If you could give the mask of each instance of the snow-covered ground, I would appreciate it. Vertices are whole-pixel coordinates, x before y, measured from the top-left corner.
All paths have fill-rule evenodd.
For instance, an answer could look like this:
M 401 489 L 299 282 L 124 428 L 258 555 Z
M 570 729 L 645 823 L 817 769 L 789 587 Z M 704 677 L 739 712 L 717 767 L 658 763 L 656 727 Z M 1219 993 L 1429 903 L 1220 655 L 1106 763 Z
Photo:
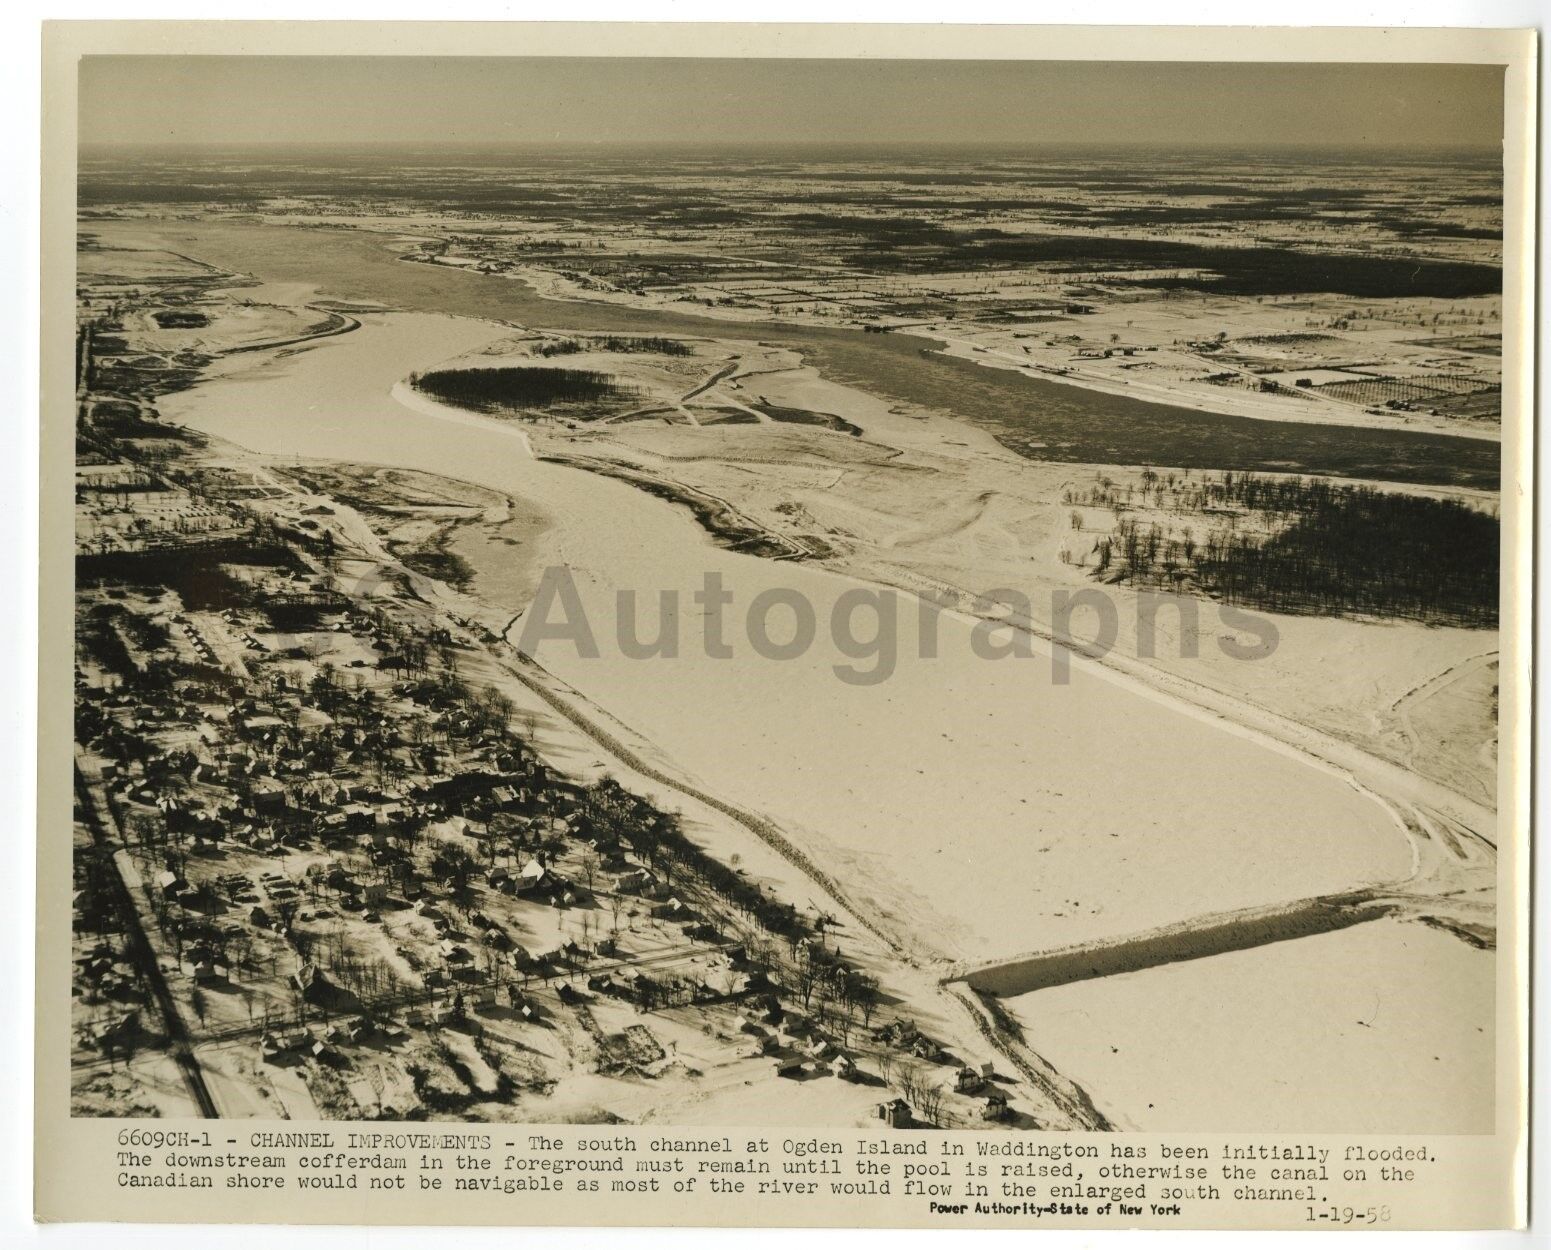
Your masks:
M 833 669 L 871 667 L 835 647 L 827 625 L 850 580 L 809 567 L 736 555 L 712 546 L 685 512 L 620 482 L 533 459 L 519 426 L 398 402 L 393 389 L 404 375 L 496 337 L 500 327 L 426 314 L 368 315 L 362 329 L 167 399 L 165 415 L 274 455 L 392 463 L 468 480 L 521 498 L 555 519 L 539 541 L 542 562 L 569 569 L 597 642 L 598 656 L 586 659 L 567 642 L 542 644 L 538 660 L 653 743 L 712 791 L 770 816 L 863 902 L 930 953 L 953 958 L 1001 954 L 1143 928 L 1192 914 L 1401 877 L 1409 870 L 1409 846 L 1387 809 L 1341 776 L 1087 664 L 1076 664 L 1069 684 L 1053 684 L 1049 658 L 987 660 L 974 653 L 967 620 L 943 616 L 937 659 L 919 659 L 915 614 L 900 618 L 898 669 L 878 685 L 847 684 Z M 815 642 L 801 659 L 757 655 L 745 631 L 748 607 L 764 592 L 801 595 L 818 622 Z M 634 590 L 642 605 L 641 636 L 652 636 L 658 591 L 679 592 L 681 653 L 677 659 L 630 659 L 616 640 L 617 592 Z M 695 594 L 710 573 L 731 593 L 725 632 L 732 659 L 705 655 Z M 790 637 L 789 609 L 770 612 L 771 639 Z

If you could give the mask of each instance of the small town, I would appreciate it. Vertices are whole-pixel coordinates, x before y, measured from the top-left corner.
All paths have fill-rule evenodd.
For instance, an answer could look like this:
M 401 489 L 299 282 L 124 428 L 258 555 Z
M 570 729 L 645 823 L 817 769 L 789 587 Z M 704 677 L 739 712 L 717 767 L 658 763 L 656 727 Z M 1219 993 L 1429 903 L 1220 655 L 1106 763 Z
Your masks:
M 82 289 L 78 351 L 74 1106 L 77 1115 L 630 1122 L 633 1088 L 828 1083 L 837 1124 L 1027 1126 L 1033 1119 L 1010 1105 L 1017 1085 L 980 1058 L 950 1052 L 844 953 L 833 916 L 788 901 L 687 837 L 678 817 L 607 776 L 577 780 L 545 762 L 537 715 L 489 682 L 491 631 L 420 595 L 404 567 L 381 562 L 347 508 L 309 490 L 308 476 L 236 461 L 214 441 L 158 420 L 155 401 L 209 360 L 167 344 L 167 332 L 208 326 L 209 280 L 171 269 Z M 342 314 L 326 310 L 314 326 L 258 325 L 254 334 L 301 339 L 341 332 Z

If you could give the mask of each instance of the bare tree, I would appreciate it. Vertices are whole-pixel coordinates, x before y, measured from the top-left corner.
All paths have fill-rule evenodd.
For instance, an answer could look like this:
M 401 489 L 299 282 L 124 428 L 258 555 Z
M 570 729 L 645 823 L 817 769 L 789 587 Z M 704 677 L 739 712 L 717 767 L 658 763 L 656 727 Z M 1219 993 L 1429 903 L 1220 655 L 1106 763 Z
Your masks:
M 923 1121 L 934 1126 L 940 1126 L 944 1100 L 944 1090 L 942 1085 L 928 1082 L 922 1078 L 919 1084 L 917 1094 L 917 1102 Z
M 804 1011 L 808 1010 L 815 991 L 826 978 L 826 967 L 814 957 L 813 950 L 810 945 L 801 945 L 796 950 L 795 967 L 798 991 Z

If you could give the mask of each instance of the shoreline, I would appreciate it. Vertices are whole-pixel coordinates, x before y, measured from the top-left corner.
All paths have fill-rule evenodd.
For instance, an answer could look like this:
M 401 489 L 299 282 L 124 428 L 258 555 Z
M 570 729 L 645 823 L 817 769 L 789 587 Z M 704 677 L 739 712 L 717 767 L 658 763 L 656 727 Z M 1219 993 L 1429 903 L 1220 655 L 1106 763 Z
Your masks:
M 1383 778 L 1382 792 L 1390 793 L 1400 778 L 1419 785 L 1427 802 L 1474 826 L 1490 821 L 1490 814 L 1458 793 L 1347 741 L 1234 696 L 1123 656 L 1107 655 L 1102 662 L 1079 655 L 1079 663 L 1091 662 L 1100 674 L 1210 720 L 1226 720 L 1276 748 L 1329 769 L 1366 792 L 1374 793 L 1354 779 L 1354 772 Z M 778 537 L 754 525 L 755 550 L 729 538 L 717 524 L 708 524 L 701 512 L 726 508 L 739 517 L 737 508 L 669 475 L 661 478 L 626 465 L 584 463 L 588 457 L 548 454 L 537 449 L 519 422 L 507 422 L 454 408 L 415 393 L 401 380 L 391 395 L 401 406 L 438 419 L 489 429 L 517 437 L 530 457 L 613 478 L 689 511 L 705 541 L 745 554 L 772 557 L 762 546 Z M 832 573 L 863 587 L 888 587 L 910 596 L 919 593 L 907 583 L 831 566 L 827 557 L 833 553 L 800 553 L 790 549 L 785 558 L 808 556 L 810 569 Z M 1015 623 L 1045 647 L 1055 645 L 1052 633 L 1032 621 Z M 1426 487 L 1423 492 L 1461 493 L 1476 496 L 1491 494 L 1466 487 Z M 505 329 L 511 325 L 471 314 L 441 314 Z M 557 333 L 577 333 L 571 326 L 543 327 Z M 437 266 L 458 269 L 478 277 L 494 276 L 457 266 Z M 579 298 L 554 301 L 582 305 L 597 302 Z M 964 421 L 965 426 L 982 431 L 978 422 Z M 982 619 L 961 613 L 967 623 Z M 1108 468 L 1105 461 L 1087 467 Z M 819 371 L 805 360 L 803 368 Z M 1403 484 L 1381 483 L 1394 489 Z M 964 420 L 947 414 L 949 421 Z
M 936 959 L 920 970 L 936 983 L 945 1001 L 955 1005 L 981 1040 L 1075 1124 L 1099 1132 L 1129 1124 L 1128 1103 L 1118 1102 L 1108 1083 L 1058 1066 L 1043 1054 L 1038 1040 L 1023 1036 L 1030 1025 L 1021 1018 L 1026 996 L 1039 994 L 1038 985 L 1015 990 L 1010 1001 L 994 990 L 990 1002 L 977 992 L 981 977 L 1028 963 L 1043 963 L 1081 952 L 1047 948 L 1039 951 L 945 966 Z M 594 719 L 596 715 L 613 718 L 565 680 L 510 646 L 493 640 L 485 648 L 492 659 L 631 774 L 643 777 L 729 818 L 768 846 L 846 916 L 903 956 L 898 934 L 881 930 L 833 879 L 781 833 L 778 825 L 733 803 L 723 802 L 677 774 L 682 770 L 671 764 L 656 765 Z M 1246 909 L 1246 915 L 1274 928 L 1313 903 L 1331 905 L 1327 921 L 1310 927 L 1297 924 L 1264 940 L 1272 947 L 1294 943 L 1314 934 L 1382 918 L 1400 918 L 1394 897 L 1406 897 L 1405 882 L 1373 883 L 1329 898 L 1266 904 Z M 1209 914 L 1165 926 L 1161 936 L 1188 932 L 1219 918 Z M 1126 948 L 1131 938 L 1122 936 L 1092 943 L 1093 949 Z M 421 574 L 442 591 L 435 598 L 462 598 L 478 592 L 459 592 Z M 1167 973 L 1181 962 L 1171 957 L 1144 964 Z M 490 418 L 448 412 L 446 419 L 491 422 Z M 871 585 L 842 571 L 825 569 L 844 580 Z M 1293 755 L 1299 750 L 1282 742 L 1276 747 Z M 1099 985 L 1115 974 L 1114 970 L 1096 977 Z M 1015 1022 L 1016 1032 L 1001 1023 L 1004 1016 Z M 1170 698 L 1155 689 L 1147 689 L 1152 698 Z M 1325 760 L 1320 765 L 1335 772 L 1344 771 Z M 1374 799 L 1389 808 L 1389 802 L 1374 794 Z M 1209 722 L 1212 713 L 1196 709 Z M 1354 788 L 1366 789 L 1347 775 Z
M 338 310 L 324 308 L 314 304 L 308 304 L 303 306 L 326 314 L 331 320 L 312 332 L 281 340 L 249 344 L 227 349 L 222 355 L 229 356 L 288 347 L 312 342 L 351 332 L 360 328 L 362 322 Z
M 1337 424 L 1222 411 L 1070 383 L 1049 374 L 994 368 L 957 371 L 985 353 L 961 356 L 912 345 L 943 340 L 904 333 L 872 334 L 846 326 L 710 315 L 700 308 L 658 308 L 570 292 L 558 295 L 519 270 L 490 275 L 471 267 L 407 261 L 386 245 L 400 232 L 373 228 L 326 229 L 318 225 L 215 216 L 193 224 L 153 216 L 115 219 L 122 228 L 175 239 L 202 226 L 245 236 L 237 255 L 222 259 L 229 272 L 256 260 L 246 250 L 269 234 L 303 235 L 322 247 L 354 251 L 369 267 L 351 269 L 353 289 L 334 292 L 339 297 L 366 298 L 411 313 L 417 305 L 393 273 L 417 272 L 447 292 L 460 291 L 450 312 L 444 298 L 434 303 L 437 314 L 558 332 L 654 334 L 714 337 L 719 323 L 731 339 L 765 341 L 800 351 L 805 362 L 884 399 L 926 412 L 950 413 L 956 420 L 1000 436 L 1012 452 L 1034 462 L 1156 466 L 1178 463 L 1178 450 L 1199 447 L 1207 434 L 1221 441 L 1221 451 L 1210 459 L 1188 454 L 1182 467 L 1287 472 L 1306 475 L 1380 479 L 1405 484 L 1500 489 L 1501 466 L 1495 443 L 1465 433 L 1389 425 Z M 499 280 L 483 284 L 444 277 L 452 273 Z M 565 308 L 580 310 L 582 325 L 565 325 Z M 305 275 L 326 288 L 330 279 L 314 266 Z M 373 286 L 371 265 L 389 269 Z M 930 357 L 936 367 L 924 370 L 918 357 Z M 503 303 L 501 290 L 521 292 Z
M 1153 393 L 1085 375 L 1020 366 L 1021 362 L 952 339 L 932 329 L 912 326 L 886 329 L 881 333 L 923 340 L 936 346 L 922 353 L 1015 375 L 1030 382 L 1059 385 L 1090 394 L 1107 396 L 1233 421 L 1299 425 L 1501 444 L 1501 430 L 1461 428 L 1442 422 L 1396 422 L 1363 412 L 1349 416 L 1305 414 L 1293 409 L 1273 413 L 1257 410 L 1248 404 L 1211 406 L 1189 392 L 1158 386 Z M 796 329 L 869 333 L 869 326 L 794 318 L 785 322 L 758 316 L 739 316 L 736 311 L 722 312 L 696 305 L 679 309 L 637 300 L 625 295 L 615 298 L 579 291 L 562 276 L 525 266 L 503 273 L 487 273 L 472 267 L 411 260 L 398 255 L 398 263 L 452 270 L 477 277 L 520 281 L 536 298 L 560 304 L 624 309 L 639 314 L 695 317 L 704 321 L 787 332 Z M 1344 476 L 1317 470 L 1296 469 L 1285 472 L 1306 476 Z M 1375 479 L 1402 485 L 1449 486 L 1445 483 L 1417 483 L 1398 479 Z M 1119 461 L 1056 461 L 1050 463 L 1115 464 Z M 546 332 L 565 330 L 564 326 L 534 326 Z M 806 365 L 813 352 L 798 346 Z M 1006 444 L 1016 455 L 1025 455 L 1015 446 Z M 1460 484 L 1459 490 L 1482 489 Z M 382 233 L 362 227 L 364 233 Z
M 878 975 L 886 986 L 893 982 L 907 1004 L 936 1030 L 951 1027 L 947 1040 L 956 1044 L 966 1027 L 1023 1075 L 1052 1109 L 1068 1117 L 1072 1125 L 1100 1131 L 1111 1127 L 1086 1090 L 1059 1071 L 1027 1043 L 985 1026 L 982 1006 L 968 999 L 940 975 L 949 966 L 942 952 L 924 949 L 855 901 L 834 876 L 784 833 L 779 822 L 709 791 L 666 753 L 565 679 L 483 624 L 480 617 L 490 606 L 473 592 L 410 565 L 381 537 L 356 505 L 327 494 L 340 509 L 339 524 L 368 557 L 374 544 L 385 566 L 397 565 L 410 594 L 431 616 L 443 618 L 468 635 L 482 662 L 472 665 L 470 675 L 494 671 L 524 689 L 615 765 L 602 768 L 601 775 L 621 779 L 660 798 L 668 793 L 730 821 L 798 874 L 803 886 L 795 890 L 776 877 L 777 888 L 802 911 L 801 900 L 829 915 L 843 933 L 851 924 L 881 944 L 893 962 Z M 197 435 L 224 458 L 289 477 L 286 465 L 277 457 L 215 434 Z M 726 852 L 724 836 L 700 827 L 695 835 L 714 854 Z M 858 945 L 854 933 L 848 946 L 868 967 L 880 952 Z M 568 747 L 554 756 L 575 773 L 574 752 Z M 932 1007 L 947 1008 L 965 1017 L 959 1027 Z M 769 866 L 751 862 L 762 880 L 770 878 Z M 466 414 L 472 422 L 502 424 L 491 418 Z M 358 533 L 347 522 L 352 514 L 360 524 Z M 458 421 L 463 414 L 450 411 L 444 419 Z M 306 494 L 325 494 L 303 483 Z M 583 771 L 599 773 L 599 760 Z
M 1210 415 L 1248 420 L 1324 426 L 1337 428 L 1374 430 L 1460 438 L 1501 444 L 1501 430 L 1461 428 L 1440 423 L 1400 423 L 1367 413 L 1353 413 L 1350 418 L 1327 415 L 1301 414 L 1295 410 L 1284 410 L 1273 413 L 1252 410 L 1247 404 L 1239 407 L 1211 407 L 1189 392 L 1163 387 L 1155 388 L 1157 394 L 1147 394 L 1147 385 L 1132 387 L 1069 371 L 1060 373 L 1021 364 L 1016 359 L 969 347 L 967 351 L 955 350 L 960 344 L 919 330 L 903 330 L 898 333 L 929 339 L 942 345 L 940 355 L 981 365 L 1097 393 L 1191 409 Z
M 793 327 L 900 335 L 934 343 L 938 354 L 1029 378 L 1096 393 L 1196 411 L 1207 415 L 1244 420 L 1314 425 L 1448 437 L 1500 443 L 1502 429 L 1461 428 L 1441 420 L 1419 422 L 1390 419 L 1360 411 L 1349 414 L 1305 414 L 1291 408 L 1274 412 L 1259 410 L 1248 404 L 1235 405 L 1225 399 L 1213 406 L 1191 392 L 1164 386 L 1135 388 L 1071 371 L 1061 372 L 1039 368 L 947 336 L 935 327 L 907 326 L 879 329 L 859 323 L 800 318 L 781 321 L 755 315 L 739 316 L 737 310 L 719 311 L 698 305 L 678 308 L 621 295 L 618 299 L 581 291 L 561 276 L 528 265 L 501 274 L 484 273 L 472 267 L 399 259 L 404 264 L 433 264 L 440 268 L 523 282 L 536 297 L 554 302 L 618 307 L 645 314 L 685 315 L 718 322 L 786 329 Z

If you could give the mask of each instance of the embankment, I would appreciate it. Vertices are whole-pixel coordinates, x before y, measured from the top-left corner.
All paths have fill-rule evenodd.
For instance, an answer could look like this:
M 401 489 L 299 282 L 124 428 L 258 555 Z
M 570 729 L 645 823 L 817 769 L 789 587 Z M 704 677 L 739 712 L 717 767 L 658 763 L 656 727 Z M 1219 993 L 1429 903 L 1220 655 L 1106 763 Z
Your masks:
M 1081 981 L 1107 977 L 1334 931 L 1391 914 L 1392 906 L 1375 900 L 1368 890 L 1305 899 L 1295 903 L 1216 913 L 1132 935 L 1066 947 L 981 966 L 954 976 L 976 991 L 1009 997 Z

